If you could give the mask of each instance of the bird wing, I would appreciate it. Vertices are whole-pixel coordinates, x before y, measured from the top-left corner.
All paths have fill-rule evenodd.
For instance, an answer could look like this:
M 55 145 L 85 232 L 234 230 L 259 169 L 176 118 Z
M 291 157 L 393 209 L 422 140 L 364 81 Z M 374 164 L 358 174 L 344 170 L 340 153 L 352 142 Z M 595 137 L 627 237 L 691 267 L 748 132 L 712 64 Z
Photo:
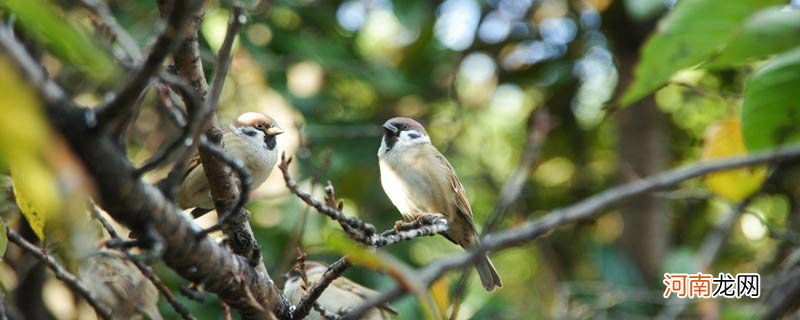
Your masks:
M 201 164 L 201 161 L 199 153 L 199 149 L 195 150 L 192 156 L 187 165 L 186 169 L 184 173 L 184 178 L 194 169 Z M 231 133 L 229 129 L 223 129 L 223 135 L 233 134 Z M 220 140 L 220 147 L 224 150 L 225 143 L 223 142 L 225 141 L 224 136 L 221 142 Z
M 199 165 L 201 164 L 200 156 L 198 151 L 195 151 L 195 152 L 188 163 L 186 169 L 184 173 L 184 178 L 194 169 Z
M 455 194 L 455 205 L 460 216 L 464 220 L 469 224 L 471 230 L 475 230 L 472 210 L 469 201 L 466 196 L 466 191 L 459 179 L 455 170 L 446 158 L 432 145 L 427 145 L 435 151 L 436 158 L 440 161 L 441 165 L 445 166 L 449 174 L 450 186 Z
M 339 277 L 333 281 L 334 285 L 342 289 L 353 293 L 361 297 L 365 300 L 378 296 L 379 292 L 368 288 L 354 282 L 353 281 L 343 277 Z M 387 304 L 383 304 L 377 307 L 381 309 L 391 313 L 398 316 L 398 311 Z

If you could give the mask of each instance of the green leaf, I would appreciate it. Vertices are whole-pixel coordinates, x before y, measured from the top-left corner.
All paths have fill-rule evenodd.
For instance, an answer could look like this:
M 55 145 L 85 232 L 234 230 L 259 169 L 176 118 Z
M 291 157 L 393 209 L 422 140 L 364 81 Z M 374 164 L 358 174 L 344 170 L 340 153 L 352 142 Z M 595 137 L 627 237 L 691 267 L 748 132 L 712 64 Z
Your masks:
M 716 59 L 707 66 L 713 68 L 723 68 L 743 63 L 756 58 L 761 58 L 786 51 L 800 45 L 800 10 L 793 10 L 781 6 L 765 9 L 751 16 L 744 26 L 742 31 L 735 36 L 727 45 Z
M 742 121 L 742 132 L 747 148 L 751 151 L 769 149 L 781 144 L 800 140 L 800 133 L 797 129 L 800 122 L 800 103 L 797 99 L 797 93 L 800 88 L 800 49 L 796 49 L 776 58 L 754 73 L 746 83 L 741 117 Z
M 5 227 L 5 223 L 0 223 L 0 261 L 2 261 L 4 255 L 7 247 L 8 240 Z
M 634 72 L 635 79 L 620 100 L 621 106 L 626 106 L 646 96 L 666 83 L 675 72 L 699 64 L 715 53 L 732 37 L 751 14 L 764 7 L 785 2 L 774 0 L 684 0 L 678 2 L 674 9 L 660 23 L 657 31 L 645 44 L 641 54 L 641 59 Z
M 30 32 L 58 56 L 64 59 L 95 80 L 101 82 L 107 82 L 115 78 L 119 74 L 119 70 L 105 49 L 100 46 L 81 29 L 64 19 L 55 9 L 54 4 L 46 0 L 1 0 L 0 7 L 6 8 L 11 12 L 15 14 L 26 31 Z

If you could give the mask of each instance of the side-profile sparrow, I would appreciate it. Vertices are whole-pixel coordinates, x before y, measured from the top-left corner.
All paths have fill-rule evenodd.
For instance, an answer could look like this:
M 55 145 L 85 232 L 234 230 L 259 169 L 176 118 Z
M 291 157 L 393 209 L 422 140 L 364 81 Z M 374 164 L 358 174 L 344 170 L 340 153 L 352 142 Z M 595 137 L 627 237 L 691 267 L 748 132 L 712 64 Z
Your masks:
M 158 310 L 159 292 L 153 283 L 149 281 L 135 265 L 120 253 L 103 250 L 90 257 L 81 264 L 79 276 L 90 291 L 95 294 L 99 301 L 111 309 L 113 319 L 144 319 L 161 320 L 162 318 Z
M 255 188 L 262 184 L 268 177 L 276 164 L 278 157 L 276 136 L 284 132 L 275 122 L 272 118 L 263 114 L 254 112 L 248 112 L 240 115 L 223 133 L 222 147 L 227 155 L 242 162 L 249 173 L 252 182 L 251 187 Z M 201 214 L 214 209 L 214 204 L 210 194 L 207 179 L 200 160 L 199 154 L 196 153 L 188 165 L 187 172 L 178 192 L 178 204 L 182 209 L 197 208 L 192 214 Z
M 445 217 L 449 228 L 443 236 L 464 248 L 474 247 L 479 244 L 479 239 L 473 220 L 473 214 L 463 186 L 454 170 L 446 158 L 433 146 L 427 133 L 421 124 L 412 119 L 399 117 L 390 119 L 383 124 L 385 133 L 378 153 L 382 187 L 387 195 L 406 221 L 412 221 L 423 215 L 430 214 L 439 214 Z M 484 288 L 489 291 L 504 286 L 488 256 L 484 256 L 475 265 Z
M 340 315 L 351 311 L 366 301 L 366 300 L 379 294 L 377 291 L 367 288 L 344 277 L 339 277 L 332 282 L 319 298 L 317 302 L 326 310 Z M 308 261 L 304 263 L 304 269 L 308 282 L 307 286 L 303 281 L 299 266 L 297 266 L 289 273 L 287 281 L 284 286 L 283 292 L 292 305 L 297 305 L 310 287 L 321 279 L 327 268 L 324 264 L 314 261 Z M 367 320 L 380 320 L 389 319 L 389 314 L 397 315 L 397 311 L 387 305 L 383 305 L 378 308 L 374 308 L 367 313 L 362 319 Z M 305 319 L 318 320 L 327 320 L 318 312 L 313 309 Z

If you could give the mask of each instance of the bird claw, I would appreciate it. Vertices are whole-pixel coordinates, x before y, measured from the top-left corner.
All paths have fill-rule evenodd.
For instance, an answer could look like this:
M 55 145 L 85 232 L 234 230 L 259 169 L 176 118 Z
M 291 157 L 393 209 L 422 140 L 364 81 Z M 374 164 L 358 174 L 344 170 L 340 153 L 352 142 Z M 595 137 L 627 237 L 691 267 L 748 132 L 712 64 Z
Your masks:
M 396 221 L 394 226 L 394 230 L 397 232 L 399 232 L 407 230 L 413 227 L 413 222 L 407 222 L 400 220 L 402 221 Z
M 187 287 L 180 287 L 179 290 L 183 295 L 190 299 L 198 302 L 205 303 L 206 301 L 204 293 L 204 289 L 199 285 L 191 284 Z

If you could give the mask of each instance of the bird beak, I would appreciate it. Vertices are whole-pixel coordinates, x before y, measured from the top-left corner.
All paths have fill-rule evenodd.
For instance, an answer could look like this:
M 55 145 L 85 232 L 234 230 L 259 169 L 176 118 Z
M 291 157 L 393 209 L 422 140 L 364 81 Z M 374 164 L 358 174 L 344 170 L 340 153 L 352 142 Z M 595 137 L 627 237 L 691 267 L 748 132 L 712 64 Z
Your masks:
M 271 127 L 266 130 L 267 135 L 272 136 L 276 136 L 281 134 L 285 132 L 284 130 L 279 127 L 275 126 Z
M 399 133 L 398 132 L 398 128 L 393 125 L 389 123 L 385 123 L 384 125 L 383 123 L 383 128 L 395 134 Z

